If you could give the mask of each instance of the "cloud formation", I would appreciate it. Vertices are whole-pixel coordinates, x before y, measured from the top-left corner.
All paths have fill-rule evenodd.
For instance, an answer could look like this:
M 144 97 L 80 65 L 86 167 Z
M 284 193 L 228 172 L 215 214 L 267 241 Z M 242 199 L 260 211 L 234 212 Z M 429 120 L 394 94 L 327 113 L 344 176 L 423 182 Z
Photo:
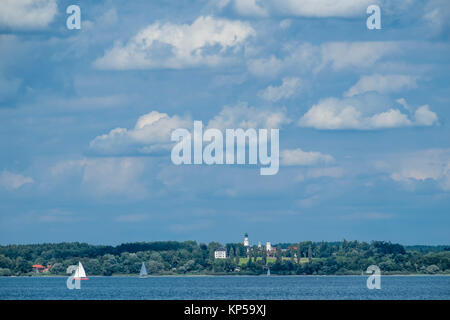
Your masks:
M 347 99 L 327 98 L 321 100 L 310 108 L 298 121 L 298 126 L 327 130 L 342 130 L 346 129 L 363 130 L 368 130 L 414 126 L 432 126 L 438 122 L 438 116 L 426 105 L 419 107 L 414 113 L 410 114 L 403 113 L 398 109 L 391 108 L 385 111 L 379 112 L 368 112 L 366 107 L 363 102 L 356 99 Z
M 434 181 L 443 191 L 450 191 L 450 149 L 428 149 L 430 150 L 425 150 L 392 156 L 387 160 L 377 162 L 376 167 L 381 170 L 387 172 L 390 176 L 390 178 L 398 182 L 408 183 L 417 182 Z
M 233 3 L 235 9 L 238 14 L 245 16 L 250 16 L 265 17 L 269 14 L 268 13 L 267 9 L 260 6 L 259 3 L 262 1 L 258 0 L 234 0 Z
M 336 0 L 332 1 L 326 0 L 213 0 L 219 8 L 232 7 L 237 14 L 244 16 L 257 16 L 280 15 L 321 18 L 330 17 L 346 17 L 363 16 L 368 5 L 373 4 L 377 4 L 381 1 L 375 0 Z
M 100 69 L 114 69 L 118 70 L 163 68 L 176 69 L 201 65 L 214 66 L 230 61 L 247 39 L 255 34 L 254 29 L 246 22 L 215 18 L 210 16 L 200 16 L 191 25 L 185 24 L 162 23 L 157 22 L 150 25 L 139 32 L 125 44 L 116 42 L 113 48 L 107 50 L 103 56 L 94 62 L 94 66 Z
M 174 143 L 171 140 L 171 132 L 178 128 L 185 128 L 190 130 L 193 125 L 193 121 L 188 117 L 181 117 L 177 115 L 172 116 L 156 111 L 152 111 L 149 113 L 145 114 L 138 118 L 134 128 L 129 129 L 117 127 L 113 129 L 108 133 L 95 137 L 90 143 L 91 150 L 99 154 L 108 155 L 139 154 L 156 155 L 171 149 Z M 239 128 L 245 129 L 252 128 L 258 129 L 263 128 L 269 129 L 274 128 L 280 128 L 285 124 L 290 122 L 284 109 L 275 110 L 250 107 L 246 103 L 242 102 L 234 106 L 226 106 L 213 118 L 207 123 L 207 127 L 221 130 Z
M 51 179 L 62 184 L 67 184 L 70 179 L 76 177 L 77 182 L 81 179 L 80 186 L 82 190 L 90 195 L 98 195 L 102 196 L 109 195 L 125 194 L 134 197 L 143 197 L 147 192 L 146 186 L 149 182 L 142 178 L 145 170 L 149 170 L 146 166 L 146 160 L 141 157 L 102 157 L 96 158 L 92 157 L 90 158 L 62 160 L 51 166 L 49 171 Z
M 311 152 L 306 152 L 298 148 L 296 149 L 288 149 L 280 151 L 280 163 L 285 166 L 308 166 L 320 164 L 332 164 L 335 160 L 331 155 L 323 154 L 319 152 L 309 151 Z
M 212 119 L 208 123 L 208 127 L 215 128 L 220 130 L 238 128 L 247 129 L 252 128 L 257 129 L 261 128 L 270 129 L 275 128 L 279 129 L 285 124 L 290 122 L 285 109 L 278 109 L 276 110 L 259 108 L 248 106 L 247 103 L 241 102 L 234 106 L 226 106 Z
M 375 91 L 383 94 L 401 91 L 401 90 L 406 89 L 417 88 L 416 77 L 407 75 L 388 75 L 372 74 L 374 75 L 362 76 L 356 84 L 351 87 L 348 91 L 344 93 L 344 96 L 349 97 L 361 94 L 366 92 Z
M 361 16 L 365 14 L 365 11 L 368 5 L 372 4 L 376 4 L 380 1 L 374 0 L 336 0 L 332 1 L 326 0 L 283 0 L 279 1 L 271 0 L 272 3 L 277 6 L 278 10 L 284 14 L 297 16 L 308 17 L 344 17 Z
M 45 28 L 52 22 L 57 12 L 57 5 L 56 0 L 0 0 L 0 27 L 5 27 L 15 29 L 26 29 Z
M 34 183 L 34 181 L 31 177 L 27 177 L 23 175 L 10 172 L 11 171 L 3 170 L 0 175 L 0 186 L 6 189 L 17 189 L 26 184 L 30 183 Z
M 259 95 L 264 99 L 269 101 L 276 102 L 282 99 L 286 99 L 290 97 L 296 93 L 300 89 L 302 84 L 302 80 L 296 77 L 287 77 L 282 79 L 282 83 L 279 87 L 274 86 L 270 86 L 260 92 Z
M 393 53 L 400 52 L 400 44 L 391 41 L 383 42 L 343 42 L 327 42 L 317 45 L 306 42 L 298 44 L 289 43 L 284 46 L 281 57 L 273 55 L 266 57 L 255 57 L 249 58 L 247 62 L 249 71 L 254 75 L 261 76 L 274 76 L 280 73 L 295 71 L 304 73 L 309 72 L 317 73 L 329 67 L 334 71 L 340 71 L 346 69 L 366 69 L 370 68 L 376 63 L 386 56 Z
M 95 151 L 101 154 L 107 154 L 111 155 L 116 154 L 133 153 L 148 154 L 157 153 L 163 150 L 169 150 L 172 145 L 170 138 L 172 130 L 179 128 L 191 128 L 192 122 L 188 119 L 184 119 L 176 115 L 172 117 L 154 110 L 149 113 L 139 117 L 133 129 L 119 128 L 112 129 L 109 133 L 98 136 L 90 142 L 90 148 Z

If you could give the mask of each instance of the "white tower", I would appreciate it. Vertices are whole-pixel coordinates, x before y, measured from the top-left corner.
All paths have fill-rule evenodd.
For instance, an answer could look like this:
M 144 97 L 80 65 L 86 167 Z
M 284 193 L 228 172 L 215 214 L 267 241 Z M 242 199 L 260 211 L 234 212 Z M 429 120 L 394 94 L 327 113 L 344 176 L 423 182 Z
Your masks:
M 250 246 L 249 245 L 248 234 L 246 233 L 245 232 L 243 245 L 246 247 Z
M 272 247 L 270 242 L 267 242 L 266 245 L 266 251 L 272 251 Z

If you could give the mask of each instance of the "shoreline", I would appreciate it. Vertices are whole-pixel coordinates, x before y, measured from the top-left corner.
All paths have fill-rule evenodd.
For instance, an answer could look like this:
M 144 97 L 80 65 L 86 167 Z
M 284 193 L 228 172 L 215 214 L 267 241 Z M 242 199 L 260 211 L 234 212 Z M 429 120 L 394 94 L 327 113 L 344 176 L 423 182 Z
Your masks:
M 359 275 L 281 275 L 273 274 L 269 276 L 263 274 L 259 275 L 231 274 L 214 275 L 208 274 L 192 274 L 188 275 L 152 275 L 144 279 L 162 277 L 362 277 L 367 278 L 371 274 Z M 450 276 L 450 274 L 381 274 L 382 277 L 431 277 L 446 276 Z M 43 276 L 35 275 L 30 276 L 1 276 L 0 279 L 9 278 L 66 278 L 70 275 L 41 275 Z M 97 275 L 88 276 L 88 278 L 140 278 L 139 275 L 134 275 L 118 274 L 109 276 Z

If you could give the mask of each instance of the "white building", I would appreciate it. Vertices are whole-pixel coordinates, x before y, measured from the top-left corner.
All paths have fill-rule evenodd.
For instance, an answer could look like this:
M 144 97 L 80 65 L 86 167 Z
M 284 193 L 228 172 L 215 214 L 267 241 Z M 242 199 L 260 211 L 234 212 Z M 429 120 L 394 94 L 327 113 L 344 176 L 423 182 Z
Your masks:
M 246 232 L 244 236 L 244 240 L 243 244 L 245 247 L 249 247 L 249 242 L 248 235 Z
M 272 247 L 270 242 L 266 242 L 266 251 L 272 251 Z
M 219 248 L 215 250 L 214 255 L 215 259 L 226 259 L 226 249 L 223 248 Z

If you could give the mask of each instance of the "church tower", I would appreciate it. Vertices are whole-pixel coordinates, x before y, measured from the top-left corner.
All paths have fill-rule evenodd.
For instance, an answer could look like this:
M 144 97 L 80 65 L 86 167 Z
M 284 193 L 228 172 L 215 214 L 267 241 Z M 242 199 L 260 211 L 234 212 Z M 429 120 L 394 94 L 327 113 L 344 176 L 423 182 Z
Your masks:
M 249 244 L 248 235 L 246 232 L 244 236 L 244 240 L 243 244 L 245 247 L 249 247 Z

